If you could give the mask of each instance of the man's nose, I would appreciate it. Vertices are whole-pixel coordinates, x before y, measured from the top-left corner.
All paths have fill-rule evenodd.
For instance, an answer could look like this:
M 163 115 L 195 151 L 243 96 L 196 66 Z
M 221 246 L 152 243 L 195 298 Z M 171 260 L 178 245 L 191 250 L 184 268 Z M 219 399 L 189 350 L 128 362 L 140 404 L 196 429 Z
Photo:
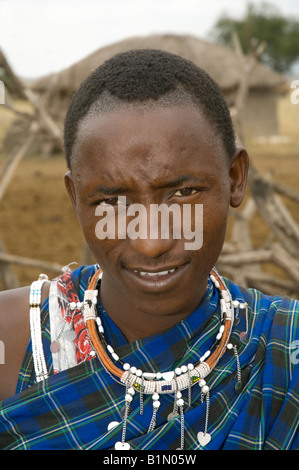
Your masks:
M 127 237 L 129 240 L 130 245 L 132 249 L 145 257 L 152 258 L 158 257 L 172 249 L 175 243 L 169 225 L 169 221 L 167 221 L 167 228 L 163 221 L 150 217 L 149 212 L 144 210 L 141 215 L 139 213 L 138 225 L 139 229 L 137 233 L 129 230 L 129 224 L 127 227 Z
M 129 244 L 130 242 L 131 249 L 143 256 L 149 258 L 156 258 L 166 253 L 172 249 L 176 240 L 170 238 L 166 239 L 159 238 L 155 239 L 148 238 L 142 238 L 130 239 Z

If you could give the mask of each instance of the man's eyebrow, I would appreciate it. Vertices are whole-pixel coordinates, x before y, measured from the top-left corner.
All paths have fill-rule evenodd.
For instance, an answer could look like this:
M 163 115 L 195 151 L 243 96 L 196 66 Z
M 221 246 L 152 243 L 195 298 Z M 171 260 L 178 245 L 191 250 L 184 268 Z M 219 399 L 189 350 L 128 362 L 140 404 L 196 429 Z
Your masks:
M 207 178 L 201 177 L 197 177 L 193 175 L 182 175 L 172 180 L 163 182 L 164 183 L 159 184 L 159 187 L 162 188 L 170 187 L 170 188 L 179 186 L 187 182 L 192 183 L 196 183 L 203 182 L 207 180 Z
M 187 182 L 191 184 L 192 183 L 194 184 L 199 183 L 206 182 L 208 178 L 206 177 L 199 177 L 192 175 L 186 174 L 188 175 L 182 175 L 172 180 L 167 181 L 167 180 L 162 181 L 155 185 L 158 189 L 178 187 Z M 90 198 L 100 195 L 108 195 L 106 196 L 113 195 L 124 194 L 129 188 L 118 186 L 120 187 L 106 186 L 98 186 L 93 192 L 88 195 L 89 199 Z
M 89 194 L 89 198 L 90 197 L 96 196 L 100 194 L 105 195 L 113 195 L 123 193 L 126 191 L 126 188 L 122 187 L 118 187 L 102 186 L 98 186 L 93 192 Z

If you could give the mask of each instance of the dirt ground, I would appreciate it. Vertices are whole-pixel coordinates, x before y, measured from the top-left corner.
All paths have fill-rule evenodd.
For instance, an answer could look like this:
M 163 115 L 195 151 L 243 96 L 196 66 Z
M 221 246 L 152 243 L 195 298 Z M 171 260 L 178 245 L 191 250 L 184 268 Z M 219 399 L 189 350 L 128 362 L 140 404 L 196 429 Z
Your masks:
M 0 234 L 8 253 L 40 260 L 55 262 L 64 265 L 74 262 L 81 264 L 83 255 L 83 239 L 80 226 L 65 190 L 63 178 L 66 168 L 63 156 L 56 156 L 46 160 L 37 156 L 25 158 L 18 167 L 13 179 L 0 203 Z M 272 178 L 299 191 L 299 104 L 295 110 L 297 122 L 292 122 L 293 127 L 290 133 L 290 139 L 281 143 L 256 143 L 248 146 L 253 163 L 264 174 L 270 172 Z M 31 268 L 14 265 L 14 269 L 20 285 L 26 285 L 32 282 L 42 270 L 38 268 Z M 260 218 L 256 217 L 253 225 L 254 247 L 262 246 L 269 234 L 267 226 Z M 299 224 L 299 205 L 288 201 L 287 204 Z M 7 157 L 3 152 L 0 156 L 0 166 Z M 56 273 L 48 272 L 49 277 L 53 277 Z M 286 116 L 286 109 L 283 107 L 283 115 Z M 294 112 L 294 107 L 290 109 Z M 0 289 L 2 288 L 0 279 Z
M 8 253 L 16 255 L 65 265 L 72 262 L 80 263 L 82 258 L 83 239 L 78 221 L 65 189 L 63 179 L 66 169 L 63 157 L 56 157 L 46 161 L 36 158 L 29 158 L 22 161 L 0 205 L 0 231 L 3 241 Z M 21 285 L 28 285 L 42 270 L 38 268 L 19 267 L 15 264 L 14 269 Z M 51 277 L 55 273 L 46 273 Z

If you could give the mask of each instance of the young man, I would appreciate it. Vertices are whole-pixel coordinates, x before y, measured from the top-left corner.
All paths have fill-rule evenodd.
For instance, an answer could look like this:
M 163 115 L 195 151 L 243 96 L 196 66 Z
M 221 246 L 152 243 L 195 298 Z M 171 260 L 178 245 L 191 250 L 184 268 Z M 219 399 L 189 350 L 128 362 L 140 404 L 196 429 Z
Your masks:
M 89 247 L 98 264 L 67 272 L 52 282 L 42 279 L 30 287 L 1 294 L 1 338 L 5 345 L 6 364 L 1 366 L 1 396 L 0 449 L 198 450 L 205 449 L 294 449 L 299 447 L 298 420 L 298 367 L 295 347 L 298 343 L 298 304 L 295 300 L 269 297 L 253 290 L 245 290 L 222 278 L 213 270 L 223 246 L 229 209 L 240 205 L 244 196 L 248 167 L 248 155 L 244 148 L 236 147 L 230 114 L 219 88 L 206 73 L 180 57 L 160 51 L 140 50 L 117 55 L 93 72 L 81 86 L 70 104 L 65 123 L 65 149 L 69 170 L 65 177 L 65 183 Z

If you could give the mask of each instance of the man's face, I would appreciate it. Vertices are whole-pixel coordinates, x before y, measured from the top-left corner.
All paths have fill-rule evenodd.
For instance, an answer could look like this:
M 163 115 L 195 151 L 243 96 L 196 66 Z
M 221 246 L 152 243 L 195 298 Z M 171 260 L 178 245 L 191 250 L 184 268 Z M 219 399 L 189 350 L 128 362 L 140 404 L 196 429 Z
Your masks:
M 151 109 L 131 107 L 87 118 L 80 125 L 76 142 L 72 173 L 66 176 L 66 184 L 83 229 L 84 235 L 90 250 L 103 270 L 101 295 L 112 296 L 121 305 L 146 312 L 152 315 L 167 314 L 176 311 L 190 313 L 200 301 L 206 289 L 208 274 L 217 261 L 224 241 L 229 207 L 239 205 L 244 194 L 246 175 L 246 158 L 239 156 L 229 163 L 221 142 L 212 127 L 194 106 L 164 108 L 156 107 Z M 95 209 L 109 206 L 117 223 L 122 207 L 117 204 L 120 195 L 126 202 L 126 209 L 133 204 L 141 204 L 149 215 L 153 204 L 178 205 L 182 210 L 185 204 L 191 208 L 191 228 L 196 226 L 195 214 L 197 205 L 203 205 L 202 247 L 187 250 L 183 232 L 181 237 L 173 238 L 171 229 L 169 238 L 120 238 L 116 230 L 115 237 L 99 240 L 96 229 L 99 219 Z M 145 222 L 149 236 L 150 216 Z

